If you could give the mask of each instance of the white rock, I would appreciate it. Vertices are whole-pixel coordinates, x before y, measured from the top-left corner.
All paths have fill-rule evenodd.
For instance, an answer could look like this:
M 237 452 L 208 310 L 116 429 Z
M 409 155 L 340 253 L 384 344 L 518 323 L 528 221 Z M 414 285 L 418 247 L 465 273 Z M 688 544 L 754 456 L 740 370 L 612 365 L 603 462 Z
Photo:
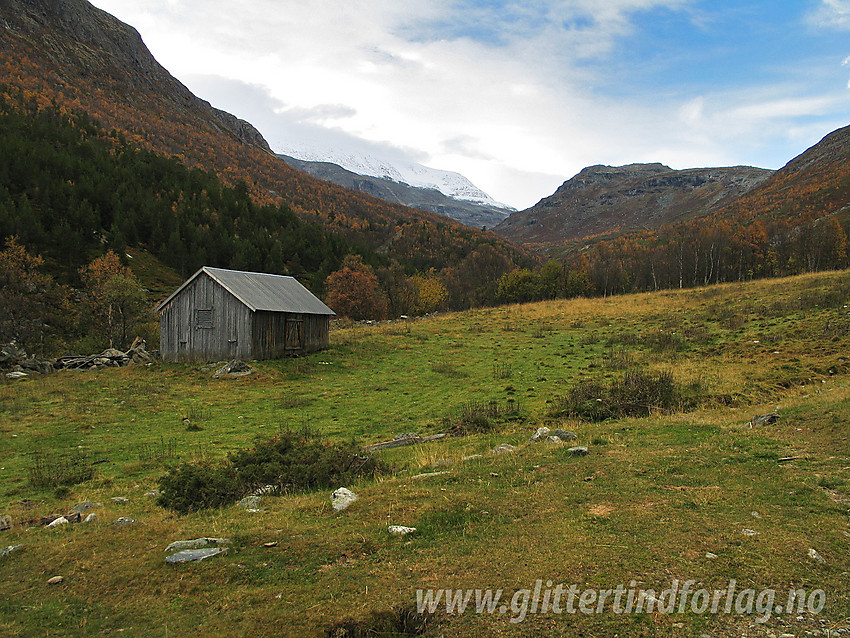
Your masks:
M 256 510 L 262 500 L 260 496 L 254 495 L 250 495 L 241 499 L 237 504 L 237 506 L 242 507 L 249 510 Z
M 533 442 L 537 442 L 547 438 L 550 433 L 550 429 L 544 426 L 537 429 L 535 433 L 531 436 L 530 441 Z
M 388 528 L 388 532 L 393 535 L 404 535 L 415 532 L 416 528 L 404 526 L 396 525 L 390 525 Z
M 90 523 L 95 522 L 99 519 L 98 515 L 94 512 L 90 512 L 83 521 L 85 523 Z
M 69 523 L 68 519 L 62 516 L 55 519 L 45 527 L 54 528 L 59 526 L 64 525 Z
M 517 448 L 509 443 L 504 443 L 490 450 L 489 454 L 495 455 L 503 453 L 510 453 L 514 452 Z
M 28 374 L 23 372 L 18 371 L 14 371 L 6 374 L 6 377 L 11 380 L 15 380 L 23 378 L 28 376 Z
M 210 545 L 218 546 L 231 544 L 231 539 L 225 538 L 203 537 L 192 540 L 174 541 L 166 547 L 165 552 L 173 552 L 191 549 L 196 549 L 209 546 Z
M 205 560 L 224 553 L 228 550 L 225 548 L 212 547 L 212 548 L 188 549 L 169 556 L 165 558 L 166 562 L 170 564 L 174 564 L 188 562 L 196 562 Z
M 745 529 L 741 532 L 745 535 L 750 536 L 754 536 L 759 534 L 760 533 L 756 531 L 751 529 Z
M 419 479 L 450 474 L 450 472 L 446 471 L 440 471 L 436 472 L 422 473 L 410 477 L 413 479 Z
M 59 584 L 64 581 L 64 577 L 62 576 L 54 576 L 49 579 L 48 579 L 47 583 L 52 585 Z
M 335 511 L 341 511 L 345 509 L 358 499 L 358 495 L 346 488 L 338 488 L 331 496 L 332 505 Z
M 808 549 L 808 556 L 816 562 L 821 564 L 825 564 L 825 559 L 813 548 Z
M 11 545 L 4 548 L 0 548 L 0 558 L 3 558 L 19 550 L 23 546 L 19 544 L 20 545 Z
M 705 554 L 705 558 L 710 559 L 714 559 L 718 558 L 718 555 L 711 552 L 706 552 Z

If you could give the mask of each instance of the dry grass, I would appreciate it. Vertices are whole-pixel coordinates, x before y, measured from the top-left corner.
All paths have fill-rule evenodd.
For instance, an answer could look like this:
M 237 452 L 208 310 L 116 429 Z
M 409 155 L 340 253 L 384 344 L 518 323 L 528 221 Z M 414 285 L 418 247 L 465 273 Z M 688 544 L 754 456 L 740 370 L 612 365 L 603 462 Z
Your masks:
M 841 359 L 850 357 L 839 323 L 846 310 L 834 303 L 849 274 L 836 274 L 608 299 L 559 301 L 446 315 L 410 324 L 410 331 L 352 325 L 332 333 L 333 348 L 303 359 L 259 363 L 260 376 L 222 384 L 195 366 L 162 366 L 54 376 L 0 385 L 0 452 L 2 511 L 18 523 L 65 511 L 82 500 L 101 501 L 100 522 L 51 530 L 18 524 L 0 538 L 0 546 L 23 544 L 22 550 L 0 560 L 0 635 L 175 635 L 310 636 L 348 618 L 365 621 L 377 612 L 413 605 L 419 588 L 505 588 L 506 596 L 541 579 L 607 589 L 631 580 L 663 590 L 674 577 L 721 588 L 729 578 L 755 588 L 824 588 L 828 597 L 822 616 L 801 622 L 787 617 L 761 625 L 733 615 L 529 615 L 523 623 L 509 623 L 510 615 L 465 614 L 442 617 L 432 636 L 660 636 L 760 636 L 832 626 L 850 615 L 846 586 L 850 471 L 850 389 Z M 390 477 L 348 486 L 361 496 L 349 509 L 335 514 L 327 492 L 264 499 L 260 513 L 234 507 L 179 517 L 157 507 L 146 493 L 175 458 L 138 459 L 141 451 L 159 441 L 174 441 L 177 457 L 215 459 L 283 428 L 316 427 L 331 437 L 377 442 L 403 432 L 436 433 L 443 419 L 471 401 L 504 405 L 509 397 L 522 403 L 526 421 L 500 421 L 492 432 L 381 452 L 397 469 Z M 571 456 L 565 446 L 527 440 L 544 421 L 548 402 L 583 379 L 608 383 L 633 365 L 652 371 L 670 370 L 679 383 L 700 385 L 709 399 L 690 413 L 585 423 L 571 419 L 546 424 L 577 432 L 576 444 L 590 447 L 587 457 Z M 68 450 L 79 446 L 99 462 L 94 479 L 59 492 L 32 486 L 26 478 L 26 456 L 35 449 Z M 166 566 L 163 551 L 169 541 L 222 535 L 235 541 L 227 554 L 197 565 Z M 655 330 L 681 331 L 685 341 L 673 351 L 650 347 L 640 336 Z M 778 424 L 753 430 L 745 425 L 754 414 L 779 410 Z M 389 536 L 387 524 L 417 526 L 416 535 Z M 204 429 L 188 432 L 181 417 L 190 408 Z M 519 446 L 517 452 L 492 456 L 487 451 L 503 442 Z M 494 378 L 494 363 L 511 364 L 510 378 Z M 814 547 L 827 561 L 819 566 L 806 555 Z M 112 524 L 121 515 L 140 523 L 119 528 Z M 60 586 L 45 583 L 56 574 L 66 577 Z M 421 471 L 447 474 L 413 479 Z M 127 496 L 130 503 L 112 503 L 112 496 Z M 607 365 L 614 351 L 621 363 Z

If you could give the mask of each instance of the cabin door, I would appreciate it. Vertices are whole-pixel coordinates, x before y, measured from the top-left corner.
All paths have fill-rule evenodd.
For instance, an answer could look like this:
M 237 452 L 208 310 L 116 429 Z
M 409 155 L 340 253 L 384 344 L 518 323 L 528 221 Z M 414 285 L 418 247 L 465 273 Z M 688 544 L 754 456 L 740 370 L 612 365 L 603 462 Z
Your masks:
M 303 340 L 303 320 L 299 318 L 288 317 L 286 321 L 286 326 L 285 349 L 288 351 L 299 351 L 303 350 L 304 341 Z

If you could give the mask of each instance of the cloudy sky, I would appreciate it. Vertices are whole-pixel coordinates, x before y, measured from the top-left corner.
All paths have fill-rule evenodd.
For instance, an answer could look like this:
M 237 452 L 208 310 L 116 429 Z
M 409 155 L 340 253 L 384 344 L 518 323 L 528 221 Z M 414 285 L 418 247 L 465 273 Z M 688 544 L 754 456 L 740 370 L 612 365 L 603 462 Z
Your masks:
M 850 0 L 541 0 L 91 0 L 94 4 L 137 28 L 157 59 L 197 95 L 257 126 L 276 151 L 302 146 L 365 150 L 379 156 L 408 158 L 432 167 L 460 172 L 496 199 L 521 209 L 532 205 L 587 165 L 662 162 L 674 168 L 746 164 L 777 169 L 834 129 L 850 124 Z

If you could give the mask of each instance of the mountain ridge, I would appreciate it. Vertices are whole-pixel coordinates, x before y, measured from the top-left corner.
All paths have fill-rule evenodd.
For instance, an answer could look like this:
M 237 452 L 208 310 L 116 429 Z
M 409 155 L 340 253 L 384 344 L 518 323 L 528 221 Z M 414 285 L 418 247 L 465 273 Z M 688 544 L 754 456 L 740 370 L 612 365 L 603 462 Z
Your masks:
M 624 232 L 660 227 L 673 222 L 707 214 L 722 207 L 767 180 L 775 171 L 746 166 L 711 168 L 673 169 L 660 162 L 619 166 L 594 165 L 586 167 L 573 177 L 565 181 L 555 192 L 528 209 L 513 213 L 493 230 L 517 243 L 552 244 L 613 232 Z
M 316 177 L 350 189 L 369 194 L 391 203 L 396 203 L 445 216 L 469 226 L 481 228 L 492 228 L 508 216 L 508 211 L 504 208 L 449 196 L 436 188 L 418 187 L 386 177 L 382 178 L 351 171 L 333 162 L 307 161 L 279 154 L 290 166 Z
M 269 145 L 260 132 L 248 122 L 217 108 L 191 93 L 189 89 L 162 67 L 148 51 L 138 31 L 110 14 L 88 3 L 44 0 L 0 0 L 0 9 L 5 29 L 41 44 L 51 60 L 59 66 L 75 66 L 92 74 L 105 73 L 120 81 L 129 82 L 130 88 L 141 88 L 169 94 L 186 108 L 196 111 L 199 116 L 207 113 L 213 117 L 209 121 L 241 142 L 271 152 Z M 60 30 L 51 27 L 58 23 L 64 27 Z

